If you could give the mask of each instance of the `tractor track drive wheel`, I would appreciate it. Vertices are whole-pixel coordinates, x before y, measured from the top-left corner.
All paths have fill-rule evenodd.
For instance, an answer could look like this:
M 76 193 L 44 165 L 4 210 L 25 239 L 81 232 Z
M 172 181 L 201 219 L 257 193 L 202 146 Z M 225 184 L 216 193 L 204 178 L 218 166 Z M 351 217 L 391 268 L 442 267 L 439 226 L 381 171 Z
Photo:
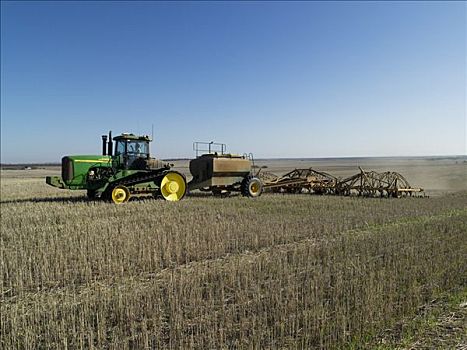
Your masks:
M 160 185 L 160 193 L 165 200 L 172 201 L 179 201 L 185 196 L 187 188 L 186 183 L 184 176 L 177 172 L 172 171 L 168 172 L 162 177 Z
M 125 203 L 129 200 L 130 196 L 130 192 L 128 188 L 122 185 L 118 185 L 112 189 L 111 196 L 112 201 L 116 204 L 121 204 Z
M 263 186 L 261 180 L 255 177 L 249 176 L 242 181 L 241 188 L 241 192 L 243 196 L 254 197 L 258 197 L 262 194 Z

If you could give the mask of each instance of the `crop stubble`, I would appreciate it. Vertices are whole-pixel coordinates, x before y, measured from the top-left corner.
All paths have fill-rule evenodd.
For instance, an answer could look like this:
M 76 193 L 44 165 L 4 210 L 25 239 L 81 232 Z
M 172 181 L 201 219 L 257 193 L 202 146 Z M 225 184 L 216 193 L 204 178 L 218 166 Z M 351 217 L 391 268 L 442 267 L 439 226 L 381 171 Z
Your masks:
M 305 347 L 332 348 L 355 344 L 366 345 L 379 331 L 410 313 L 437 293 L 465 286 L 467 194 L 462 193 L 427 199 L 373 199 L 272 195 L 253 200 L 237 197 L 228 199 L 193 198 L 177 203 L 158 201 L 135 201 L 123 206 L 87 201 L 77 196 L 42 201 L 32 200 L 44 191 L 41 183 L 31 181 L 28 195 L 16 196 L 14 181 L 2 187 L 2 252 L 1 343 L 4 348 L 68 347 L 73 348 L 189 347 L 206 348 L 241 347 Z

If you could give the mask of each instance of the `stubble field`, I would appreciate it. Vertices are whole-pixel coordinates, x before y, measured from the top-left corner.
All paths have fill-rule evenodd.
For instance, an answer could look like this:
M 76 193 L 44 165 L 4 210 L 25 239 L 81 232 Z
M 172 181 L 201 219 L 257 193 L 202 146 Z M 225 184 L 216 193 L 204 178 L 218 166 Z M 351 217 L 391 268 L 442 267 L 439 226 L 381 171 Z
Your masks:
M 1 185 L 1 320 L 0 347 L 7 349 L 54 348 L 58 349 L 193 348 L 391 348 L 397 344 L 384 339 L 384 332 L 402 320 L 417 314 L 419 308 L 441 295 L 460 292 L 465 297 L 467 242 L 467 164 L 462 160 L 389 164 L 388 168 L 403 172 L 414 185 L 425 187 L 430 198 L 371 199 L 301 195 L 264 195 L 254 200 L 240 197 L 218 198 L 197 195 L 176 203 L 152 200 L 136 200 L 120 206 L 85 199 L 82 192 L 63 191 L 46 186 L 42 177 L 57 170 L 2 170 Z M 306 161 L 277 161 L 269 164 L 268 171 L 284 172 L 295 167 L 313 167 L 341 175 L 356 173 L 354 164 L 335 163 L 312 164 Z M 465 342 L 465 327 L 440 346 L 457 346 Z M 372 162 L 358 165 L 379 171 L 386 165 Z M 185 164 L 178 163 L 178 170 L 186 171 Z

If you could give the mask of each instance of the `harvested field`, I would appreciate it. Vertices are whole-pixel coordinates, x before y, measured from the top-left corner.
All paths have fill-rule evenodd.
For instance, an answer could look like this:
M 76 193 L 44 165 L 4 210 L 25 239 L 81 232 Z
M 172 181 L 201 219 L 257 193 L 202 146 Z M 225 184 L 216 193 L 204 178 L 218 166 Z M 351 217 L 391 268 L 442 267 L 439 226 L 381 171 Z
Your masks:
M 1 324 L 0 343 L 4 349 L 71 348 L 319 348 L 374 348 L 381 345 L 381 334 L 403 320 L 416 316 L 420 307 L 441 295 L 466 289 L 467 223 L 467 200 L 465 163 L 453 163 L 451 167 L 437 165 L 437 175 L 453 186 L 429 186 L 413 181 L 414 185 L 425 186 L 431 198 L 375 199 L 297 195 L 266 195 L 254 200 L 237 196 L 230 198 L 194 196 L 175 203 L 152 200 L 136 200 L 120 206 L 86 199 L 82 193 L 59 190 L 46 186 L 43 177 L 48 170 L 2 170 L 1 197 Z M 425 181 L 429 185 L 433 179 L 430 174 Z M 283 164 L 273 164 L 270 168 L 280 168 Z M 462 343 L 462 336 L 453 343 Z

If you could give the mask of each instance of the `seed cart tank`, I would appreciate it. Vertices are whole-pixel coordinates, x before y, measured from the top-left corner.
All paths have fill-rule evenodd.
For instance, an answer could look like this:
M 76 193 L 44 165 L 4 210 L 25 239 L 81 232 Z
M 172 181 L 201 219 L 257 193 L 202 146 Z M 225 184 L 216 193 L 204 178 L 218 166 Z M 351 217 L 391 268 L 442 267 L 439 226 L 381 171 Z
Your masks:
M 252 175 L 252 165 L 253 159 L 252 155 L 238 155 L 225 153 L 225 144 L 194 142 L 194 149 L 196 153 L 196 158 L 190 161 L 189 167 L 193 179 L 187 184 L 190 191 L 198 189 L 202 191 L 211 191 L 215 194 L 227 194 L 234 191 L 240 191 L 244 196 L 255 197 L 261 196 L 262 188 L 262 184 L 260 180 Z M 203 151 L 208 153 L 200 155 Z

